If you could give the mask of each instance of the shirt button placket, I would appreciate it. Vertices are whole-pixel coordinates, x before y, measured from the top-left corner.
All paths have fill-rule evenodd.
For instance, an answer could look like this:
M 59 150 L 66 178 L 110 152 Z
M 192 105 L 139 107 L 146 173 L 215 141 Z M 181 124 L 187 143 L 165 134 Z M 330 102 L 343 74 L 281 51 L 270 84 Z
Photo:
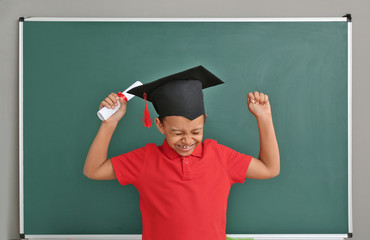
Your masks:
M 190 166 L 189 158 L 185 157 L 182 157 L 182 161 L 183 177 L 182 175 L 183 180 L 186 180 L 191 179 L 191 175 Z

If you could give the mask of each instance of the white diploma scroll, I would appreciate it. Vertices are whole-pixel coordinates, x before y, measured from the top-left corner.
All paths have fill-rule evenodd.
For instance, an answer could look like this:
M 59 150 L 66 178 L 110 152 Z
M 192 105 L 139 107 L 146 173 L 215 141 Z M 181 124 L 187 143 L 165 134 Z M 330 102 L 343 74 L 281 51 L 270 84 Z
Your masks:
M 101 108 L 97 113 L 98 116 L 101 121 L 106 120 L 114 114 L 120 107 L 120 103 L 121 102 L 117 101 L 118 105 L 113 109 L 109 109 L 105 107 Z M 127 98 L 127 102 L 128 101 L 134 97 L 136 95 L 134 95 L 127 93 L 129 90 L 133 88 L 138 86 L 143 85 L 140 81 L 137 81 L 124 91 L 121 93 Z

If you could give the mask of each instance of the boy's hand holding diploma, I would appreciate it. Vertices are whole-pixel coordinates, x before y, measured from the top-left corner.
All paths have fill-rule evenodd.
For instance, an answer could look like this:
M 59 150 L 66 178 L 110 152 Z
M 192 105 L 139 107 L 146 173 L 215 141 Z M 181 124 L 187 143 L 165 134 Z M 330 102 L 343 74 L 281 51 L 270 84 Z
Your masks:
M 109 96 L 102 101 L 99 107 L 99 111 L 97 113 L 98 117 L 104 122 L 114 122 L 118 123 L 118 122 L 123 116 L 126 112 L 127 101 L 128 101 L 134 97 L 134 95 L 128 93 L 128 91 L 136 87 L 143 85 L 140 81 L 137 81 L 129 87 L 124 91 L 122 93 L 118 91 L 118 94 L 112 92 Z
M 104 107 L 108 108 L 109 109 L 113 109 L 118 106 L 119 103 L 120 105 L 120 106 L 118 110 L 108 119 L 103 121 L 104 122 L 119 122 L 119 120 L 123 117 L 126 112 L 127 102 L 121 97 L 120 97 L 115 93 L 111 93 L 106 99 L 102 101 L 99 107 L 99 110 Z

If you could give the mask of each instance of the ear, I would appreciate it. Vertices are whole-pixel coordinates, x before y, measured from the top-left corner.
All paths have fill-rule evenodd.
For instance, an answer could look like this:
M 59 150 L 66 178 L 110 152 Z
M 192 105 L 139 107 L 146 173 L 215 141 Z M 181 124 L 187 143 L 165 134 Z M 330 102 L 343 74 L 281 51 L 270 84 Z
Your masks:
M 162 123 L 160 122 L 159 118 L 155 118 L 155 123 L 159 131 L 163 134 L 164 134 L 164 127 Z

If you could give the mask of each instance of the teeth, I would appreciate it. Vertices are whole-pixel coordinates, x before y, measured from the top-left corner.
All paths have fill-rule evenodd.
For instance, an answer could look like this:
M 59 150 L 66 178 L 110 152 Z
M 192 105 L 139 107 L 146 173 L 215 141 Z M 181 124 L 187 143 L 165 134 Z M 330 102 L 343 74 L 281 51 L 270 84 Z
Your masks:
M 188 149 L 192 147 L 194 145 L 187 146 L 177 145 L 184 149 Z

